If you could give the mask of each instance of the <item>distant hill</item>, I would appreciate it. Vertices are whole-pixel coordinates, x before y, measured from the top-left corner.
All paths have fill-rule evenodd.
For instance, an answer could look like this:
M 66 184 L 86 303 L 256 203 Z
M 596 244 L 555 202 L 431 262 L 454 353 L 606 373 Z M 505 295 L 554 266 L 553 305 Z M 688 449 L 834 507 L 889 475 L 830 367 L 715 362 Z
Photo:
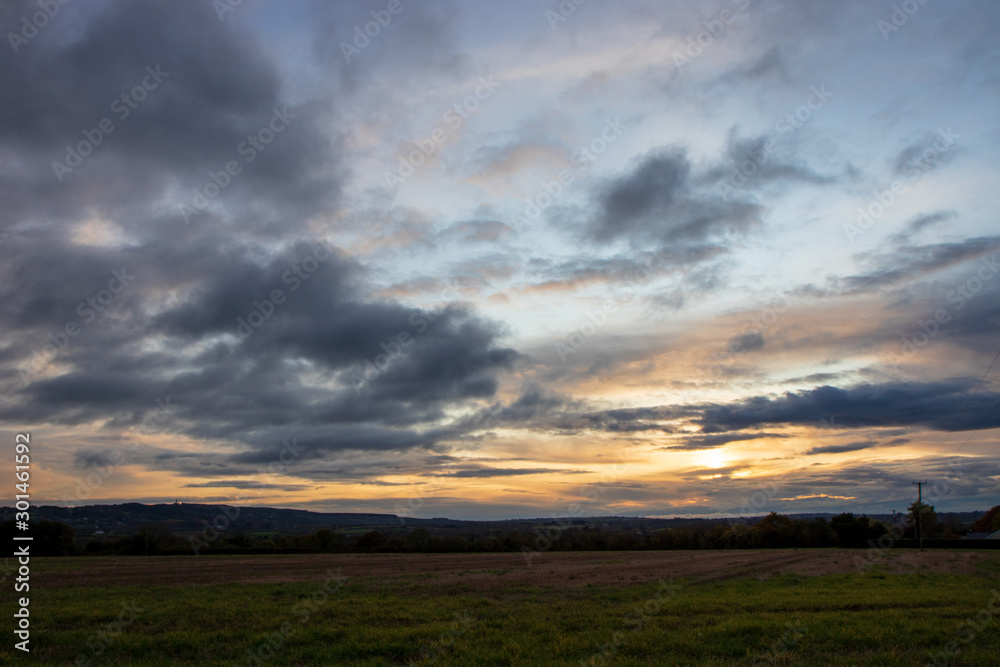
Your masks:
M 41 506 L 32 510 L 32 520 L 58 521 L 71 526 L 77 535 L 127 535 L 151 524 L 160 525 L 177 534 L 202 532 L 205 522 L 212 524 L 221 515 L 231 519 L 233 529 L 246 532 L 310 533 L 322 528 L 381 527 L 398 527 L 402 525 L 398 516 L 389 514 L 339 513 L 318 513 L 304 510 L 188 503 L 146 505 L 138 503 L 125 503 L 116 505 L 92 505 L 73 507 Z M 0 515 L 5 521 L 13 517 L 13 508 L 0 508 Z M 433 525 L 437 522 L 448 522 L 442 518 L 413 522 Z
M 42 506 L 32 509 L 32 520 L 58 521 L 71 526 L 77 536 L 125 536 L 151 525 L 159 525 L 178 535 L 202 533 L 206 523 L 211 524 L 221 515 L 230 517 L 230 532 L 258 533 L 305 534 L 324 528 L 353 532 L 376 530 L 386 533 L 407 532 L 417 528 L 433 529 L 434 533 L 477 533 L 500 529 L 507 530 L 546 525 L 566 525 L 604 527 L 637 532 L 653 531 L 667 528 L 711 524 L 733 520 L 748 524 L 754 523 L 761 517 L 707 518 L 582 517 L 556 519 L 552 517 L 480 521 L 439 518 L 411 518 L 388 514 L 364 513 L 324 513 L 305 510 L 189 503 L 159 504 L 124 503 L 115 505 L 90 505 L 75 507 Z M 986 515 L 985 511 L 939 513 L 938 518 L 942 523 L 971 524 Z M 833 513 L 787 514 L 795 519 L 832 518 Z M 6 521 L 14 518 L 14 507 L 1 507 L 0 520 Z M 891 514 L 867 514 L 873 518 L 886 521 L 892 520 Z

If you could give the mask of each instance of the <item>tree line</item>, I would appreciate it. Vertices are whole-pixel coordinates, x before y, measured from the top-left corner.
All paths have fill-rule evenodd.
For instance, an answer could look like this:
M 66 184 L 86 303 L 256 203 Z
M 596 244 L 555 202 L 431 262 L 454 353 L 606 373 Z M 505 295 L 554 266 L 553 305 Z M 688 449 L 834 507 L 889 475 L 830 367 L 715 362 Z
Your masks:
M 373 530 L 359 534 L 323 529 L 308 534 L 259 536 L 230 531 L 201 549 L 201 553 L 222 553 L 243 552 L 409 553 L 634 550 L 866 547 L 889 534 L 894 539 L 915 539 L 921 531 L 925 539 L 960 537 L 969 526 L 940 524 L 933 506 L 914 502 L 906 515 L 899 515 L 897 525 L 852 513 L 843 513 L 828 520 L 820 517 L 810 519 L 792 518 L 775 512 L 754 521 L 722 520 L 648 531 L 614 529 L 602 526 L 546 521 L 507 530 L 479 531 L 467 530 L 453 534 L 436 534 L 422 527 L 404 533 L 401 529 Z M 152 554 L 191 553 L 187 539 L 153 523 L 128 536 L 113 538 L 79 538 L 69 526 L 52 520 L 32 523 L 33 553 L 42 556 L 85 554 Z M 978 528 L 1000 523 L 1000 505 L 975 523 Z M 0 525 L 0 538 L 10 544 L 15 529 L 13 520 Z

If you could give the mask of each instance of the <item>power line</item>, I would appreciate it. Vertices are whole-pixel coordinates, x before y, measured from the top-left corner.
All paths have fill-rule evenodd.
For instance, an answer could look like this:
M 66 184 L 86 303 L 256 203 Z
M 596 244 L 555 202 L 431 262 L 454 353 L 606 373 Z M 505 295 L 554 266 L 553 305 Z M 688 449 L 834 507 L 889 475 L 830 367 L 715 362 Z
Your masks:
M 975 433 L 982 429 L 997 408 L 1000 407 L 1000 400 L 998 400 L 987 414 L 978 427 L 972 430 L 965 442 L 956 450 L 956 453 L 966 446 L 972 438 Z

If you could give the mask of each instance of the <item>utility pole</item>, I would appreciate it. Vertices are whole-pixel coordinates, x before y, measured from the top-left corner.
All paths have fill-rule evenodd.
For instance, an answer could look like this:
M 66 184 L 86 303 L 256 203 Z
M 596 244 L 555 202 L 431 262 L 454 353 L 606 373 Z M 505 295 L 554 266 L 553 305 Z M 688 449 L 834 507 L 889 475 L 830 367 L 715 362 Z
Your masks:
M 917 531 L 920 551 L 923 551 L 922 540 L 921 517 L 923 505 L 922 504 L 922 486 L 929 482 L 925 481 L 923 482 L 912 482 L 912 484 L 918 486 L 917 522 Z

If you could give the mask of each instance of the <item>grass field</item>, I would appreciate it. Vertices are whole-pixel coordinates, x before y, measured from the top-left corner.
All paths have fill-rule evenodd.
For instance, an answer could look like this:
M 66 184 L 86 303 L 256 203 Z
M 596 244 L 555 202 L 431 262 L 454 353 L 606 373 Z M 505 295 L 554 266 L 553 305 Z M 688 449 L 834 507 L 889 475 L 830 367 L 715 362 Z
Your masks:
M 341 665 L 519 665 L 564 664 L 655 665 L 716 664 L 921 665 L 948 657 L 951 665 L 996 665 L 1000 641 L 1000 569 L 1000 553 L 958 551 L 890 552 L 861 575 L 853 561 L 864 552 L 833 550 L 554 553 L 538 555 L 529 565 L 521 554 L 405 554 L 32 559 L 32 653 L 14 651 L 11 633 L 0 653 L 5 661 L 41 665 Z M 4 595 L 4 617 L 11 620 L 12 602 L 8 581 Z

